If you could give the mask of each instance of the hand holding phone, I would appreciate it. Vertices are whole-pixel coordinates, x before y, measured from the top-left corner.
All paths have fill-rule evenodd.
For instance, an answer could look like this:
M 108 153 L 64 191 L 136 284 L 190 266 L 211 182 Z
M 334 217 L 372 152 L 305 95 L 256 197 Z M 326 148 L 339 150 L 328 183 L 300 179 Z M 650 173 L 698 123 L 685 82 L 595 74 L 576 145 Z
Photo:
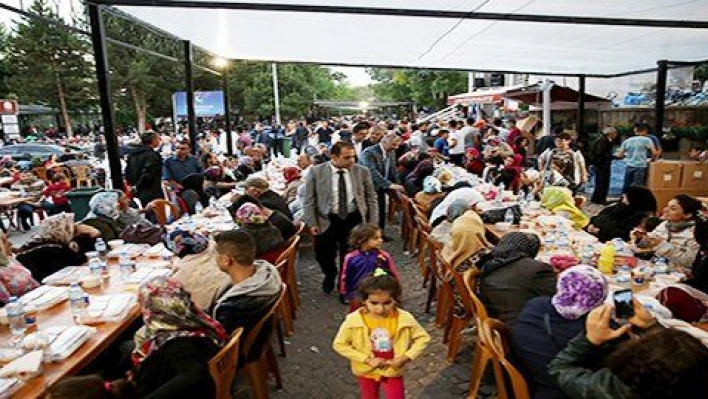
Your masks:
M 627 320 L 634 316 L 635 312 L 634 311 L 633 294 L 631 289 L 625 289 L 613 293 L 613 297 L 615 308 L 615 317 L 623 320 Z

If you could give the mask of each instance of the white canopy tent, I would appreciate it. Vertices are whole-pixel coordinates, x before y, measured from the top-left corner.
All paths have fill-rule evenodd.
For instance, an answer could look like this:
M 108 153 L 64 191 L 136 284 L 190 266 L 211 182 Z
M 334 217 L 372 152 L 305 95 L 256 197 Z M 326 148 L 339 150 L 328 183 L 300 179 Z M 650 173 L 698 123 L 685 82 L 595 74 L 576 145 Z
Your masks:
M 419 0 L 290 0 L 220 1 L 198 0 L 92 0 L 99 4 L 111 4 L 129 15 L 226 58 L 286 62 L 301 62 L 331 65 L 376 66 L 594 76 L 610 76 L 655 68 L 658 60 L 686 61 L 690 62 L 708 59 L 708 0 L 600 0 L 592 2 L 584 0 L 438 0 L 434 2 Z

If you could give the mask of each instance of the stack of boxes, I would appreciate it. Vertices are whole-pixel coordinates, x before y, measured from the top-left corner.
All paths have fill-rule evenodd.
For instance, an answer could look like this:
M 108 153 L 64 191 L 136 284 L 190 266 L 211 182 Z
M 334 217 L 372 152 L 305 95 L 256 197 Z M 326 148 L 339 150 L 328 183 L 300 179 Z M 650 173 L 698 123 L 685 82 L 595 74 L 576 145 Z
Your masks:
M 657 200 L 660 210 L 666 205 L 669 200 L 679 194 L 687 194 L 696 197 L 703 197 L 708 196 L 708 164 L 691 161 L 681 161 L 660 160 L 649 163 L 648 173 L 647 186 L 654 194 Z

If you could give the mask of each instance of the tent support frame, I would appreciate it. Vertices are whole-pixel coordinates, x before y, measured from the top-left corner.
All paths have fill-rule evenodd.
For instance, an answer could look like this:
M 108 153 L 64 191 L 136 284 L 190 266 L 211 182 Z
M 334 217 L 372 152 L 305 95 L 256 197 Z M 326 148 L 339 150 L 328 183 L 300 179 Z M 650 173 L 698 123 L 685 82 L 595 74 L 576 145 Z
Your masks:
M 186 104 L 187 108 L 189 137 L 192 154 L 197 154 L 198 148 L 197 139 L 196 116 L 194 105 L 194 93 L 193 70 L 193 66 L 192 62 L 193 58 L 193 50 L 191 42 L 187 40 L 183 40 L 184 56 L 185 85 L 186 91 Z

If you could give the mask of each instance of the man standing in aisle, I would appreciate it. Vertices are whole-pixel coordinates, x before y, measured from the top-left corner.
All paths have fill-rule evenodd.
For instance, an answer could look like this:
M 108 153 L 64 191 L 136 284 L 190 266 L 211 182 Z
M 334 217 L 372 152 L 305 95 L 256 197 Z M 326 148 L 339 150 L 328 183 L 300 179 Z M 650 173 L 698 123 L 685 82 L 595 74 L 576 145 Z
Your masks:
M 359 162 L 370 170 L 373 183 L 377 193 L 378 199 L 378 207 L 379 225 L 383 232 L 385 227 L 386 213 L 386 195 L 389 190 L 404 191 L 403 186 L 395 183 L 396 179 L 396 150 L 400 144 L 401 139 L 394 133 L 389 133 L 384 136 L 379 143 L 364 150 L 361 155 Z M 391 240 L 384 236 L 385 241 Z
M 616 129 L 612 127 L 608 127 L 603 130 L 602 136 L 595 141 L 592 150 L 592 161 L 594 165 L 595 179 L 595 185 L 591 201 L 596 204 L 604 205 L 606 203 L 609 190 L 611 173 L 611 166 L 613 158 L 613 148 L 617 135 Z
M 449 147 L 449 152 L 450 160 L 454 165 L 458 166 L 462 166 L 464 160 L 465 152 L 465 139 L 462 130 L 458 130 L 458 122 L 453 120 L 454 121 L 450 121 L 450 131 L 448 139 Z
M 164 198 L 161 182 L 162 159 L 159 153 L 154 150 L 161 146 L 161 137 L 156 133 L 151 131 L 141 134 L 141 145 L 128 153 L 125 175 L 131 191 L 141 202 L 144 208 L 154 199 Z
M 316 258 L 324 275 L 322 286 L 324 293 L 329 293 L 334 289 L 338 272 L 336 261 L 337 251 L 339 251 L 340 266 L 348 249 L 348 240 L 351 230 L 361 222 L 374 223 L 378 217 L 376 195 L 369 170 L 355 163 L 356 156 L 354 148 L 350 142 L 338 142 L 330 148 L 331 161 L 311 167 L 305 181 L 305 196 L 303 221 L 309 226 L 317 247 Z
M 644 124 L 638 124 L 635 128 L 636 135 L 627 139 L 623 142 L 617 155 L 620 158 L 625 158 L 626 168 L 623 192 L 632 186 L 644 186 L 646 182 L 648 162 L 651 160 L 651 156 L 658 157 L 659 153 L 652 140 L 648 137 L 649 131 L 648 125 Z

